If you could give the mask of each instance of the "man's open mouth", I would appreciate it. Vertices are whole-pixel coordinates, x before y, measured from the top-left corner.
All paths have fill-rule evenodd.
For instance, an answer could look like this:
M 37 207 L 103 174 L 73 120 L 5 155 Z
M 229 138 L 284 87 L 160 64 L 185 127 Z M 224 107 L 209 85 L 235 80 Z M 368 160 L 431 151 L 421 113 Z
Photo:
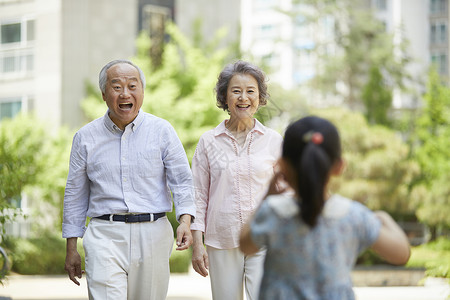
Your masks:
M 129 102 L 125 103 L 120 103 L 119 106 L 120 109 L 128 110 L 132 108 L 133 106 L 133 104 Z
M 238 108 L 248 108 L 251 106 L 249 105 L 237 105 Z

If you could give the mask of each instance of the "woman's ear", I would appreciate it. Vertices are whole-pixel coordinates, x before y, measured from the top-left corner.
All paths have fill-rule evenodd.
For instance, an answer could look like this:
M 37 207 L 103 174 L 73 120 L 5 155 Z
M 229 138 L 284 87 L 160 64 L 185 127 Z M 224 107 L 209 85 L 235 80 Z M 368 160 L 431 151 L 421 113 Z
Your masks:
M 337 160 L 332 167 L 331 172 L 332 175 L 337 176 L 342 174 L 345 169 L 346 165 L 346 163 L 344 159 L 341 158 Z

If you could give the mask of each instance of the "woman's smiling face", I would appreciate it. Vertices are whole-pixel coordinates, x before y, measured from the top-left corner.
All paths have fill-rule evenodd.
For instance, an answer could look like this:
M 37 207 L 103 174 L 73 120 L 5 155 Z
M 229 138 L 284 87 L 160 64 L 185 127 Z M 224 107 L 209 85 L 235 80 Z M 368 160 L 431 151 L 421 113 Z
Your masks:
M 246 119 L 247 118 L 253 118 L 253 116 L 256 112 L 259 106 L 259 94 L 258 83 L 256 79 L 251 75 L 247 74 L 235 74 L 231 79 L 228 85 L 227 94 L 227 101 L 228 109 L 232 118 Z

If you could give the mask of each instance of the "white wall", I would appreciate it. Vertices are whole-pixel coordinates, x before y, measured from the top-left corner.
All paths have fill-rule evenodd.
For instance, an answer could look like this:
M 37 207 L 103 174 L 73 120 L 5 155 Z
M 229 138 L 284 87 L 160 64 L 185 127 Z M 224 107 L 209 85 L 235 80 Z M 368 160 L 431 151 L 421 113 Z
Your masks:
M 53 125 L 59 126 L 61 121 L 61 104 L 60 100 L 61 94 L 61 84 L 62 80 L 61 75 L 61 48 L 62 44 L 61 37 L 61 17 L 60 13 L 61 5 L 61 0 L 35 0 L 35 7 L 36 18 L 35 25 L 35 35 L 36 41 L 34 65 L 35 67 L 34 72 L 35 76 L 34 83 L 34 110 L 39 117 Z
M 227 28 L 228 33 L 224 43 L 232 43 L 239 40 L 241 11 L 241 0 L 175 0 L 175 22 L 182 32 L 191 38 L 194 34 L 193 27 L 193 22 L 200 17 L 202 21 L 202 30 L 201 32 L 204 40 L 207 41 L 211 39 L 220 28 Z
M 63 0 L 61 9 L 62 23 L 62 77 L 61 106 L 62 110 L 61 123 L 77 128 L 85 123 L 80 106 L 80 102 L 86 95 L 86 87 L 85 82 L 89 81 L 98 87 L 98 74 L 103 66 L 108 62 L 115 59 L 129 59 L 135 52 L 135 41 L 137 34 L 138 7 L 137 0 L 127 0 L 126 6 L 122 0 Z

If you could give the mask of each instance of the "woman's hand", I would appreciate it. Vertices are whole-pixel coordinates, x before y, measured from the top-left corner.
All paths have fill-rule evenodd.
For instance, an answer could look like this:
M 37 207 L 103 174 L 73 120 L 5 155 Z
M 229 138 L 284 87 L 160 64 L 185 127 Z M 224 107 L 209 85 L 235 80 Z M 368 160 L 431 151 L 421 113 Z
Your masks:
M 291 189 L 285 178 L 284 174 L 280 171 L 279 170 L 275 170 L 275 172 L 269 184 L 269 188 L 266 196 L 272 195 L 281 194 Z
M 196 230 L 192 232 L 194 242 L 193 244 L 192 265 L 195 271 L 204 277 L 208 276 L 209 263 L 208 256 L 208 255 L 202 241 L 203 235 L 204 234 L 200 231 Z

